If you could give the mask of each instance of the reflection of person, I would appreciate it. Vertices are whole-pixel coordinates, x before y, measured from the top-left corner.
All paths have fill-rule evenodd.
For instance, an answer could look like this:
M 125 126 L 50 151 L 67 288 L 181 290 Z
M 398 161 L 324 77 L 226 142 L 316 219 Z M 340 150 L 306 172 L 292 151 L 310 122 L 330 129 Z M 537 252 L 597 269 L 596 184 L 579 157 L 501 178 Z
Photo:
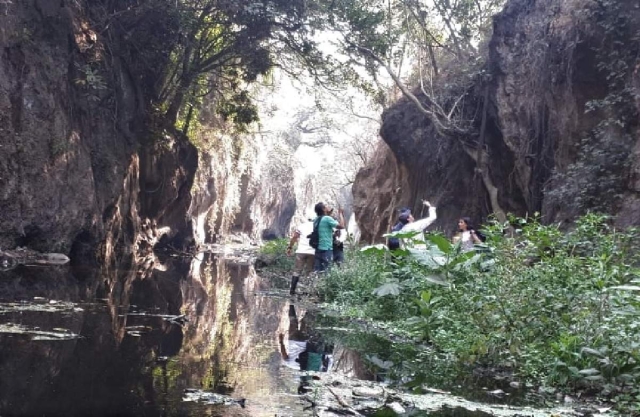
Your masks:
M 319 272 L 327 270 L 332 262 L 333 254 L 333 232 L 335 228 L 344 229 L 345 225 L 343 211 L 339 207 L 337 221 L 330 216 L 334 209 L 329 205 L 321 202 L 316 204 L 314 209 L 318 217 L 314 221 L 314 225 L 317 224 L 318 236 L 318 246 L 315 251 L 314 271 Z
M 474 249 L 474 245 L 482 243 L 483 240 L 481 235 L 477 232 L 471 223 L 471 219 L 467 217 L 463 217 L 458 220 L 458 230 L 456 234 L 452 240 L 454 244 L 460 243 L 462 252 L 467 252 Z
M 295 252 L 296 256 L 294 269 L 290 287 L 290 294 L 294 295 L 300 276 L 304 276 L 313 271 L 314 266 L 315 250 L 309 244 L 309 239 L 306 237 L 313 232 L 313 221 L 309 220 L 300 225 L 294 232 L 287 248 L 287 255 L 290 256 L 294 245 L 297 243 L 297 248 Z
M 298 320 L 294 305 L 289 305 L 289 335 L 287 344 L 285 346 L 285 334 L 279 333 L 279 342 L 280 350 L 285 366 L 297 370 L 306 371 L 327 371 L 329 365 L 330 357 L 324 345 L 318 337 L 307 332 L 305 318 Z

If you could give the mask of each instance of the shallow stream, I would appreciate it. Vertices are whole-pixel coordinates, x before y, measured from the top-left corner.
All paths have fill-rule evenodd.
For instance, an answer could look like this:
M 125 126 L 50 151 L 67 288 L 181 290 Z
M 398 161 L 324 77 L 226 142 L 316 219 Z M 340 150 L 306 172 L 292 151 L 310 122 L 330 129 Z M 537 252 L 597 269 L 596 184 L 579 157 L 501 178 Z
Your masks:
M 285 288 L 275 288 L 258 275 L 246 257 L 204 254 L 193 260 L 171 259 L 142 267 L 99 268 L 77 267 L 22 267 L 0 273 L 0 416 L 258 416 L 371 415 L 355 408 L 369 402 L 372 410 L 384 403 L 395 402 L 409 414 L 408 402 L 418 403 L 429 396 L 402 399 L 374 382 L 358 381 L 372 377 L 360 353 L 321 340 L 321 330 L 314 330 L 313 312 L 301 297 L 291 301 Z M 433 393 L 425 412 L 414 410 L 413 415 L 471 417 L 493 415 L 552 415 L 551 411 L 522 409 L 517 412 L 505 407 L 472 403 L 440 393 Z

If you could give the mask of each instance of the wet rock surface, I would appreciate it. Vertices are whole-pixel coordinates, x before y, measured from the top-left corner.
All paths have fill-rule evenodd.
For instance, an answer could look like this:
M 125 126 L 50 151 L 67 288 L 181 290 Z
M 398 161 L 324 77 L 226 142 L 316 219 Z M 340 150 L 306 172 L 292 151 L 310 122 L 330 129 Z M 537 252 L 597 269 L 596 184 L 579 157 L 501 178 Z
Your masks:
M 387 415 L 436 415 L 447 415 L 463 417 L 486 416 L 523 417 L 573 416 L 577 417 L 583 414 L 566 407 L 559 407 L 551 409 L 536 409 L 532 407 L 515 407 L 503 405 L 491 405 L 470 401 L 444 392 L 416 395 L 396 390 L 379 383 L 350 379 L 338 374 L 320 375 L 315 385 L 321 394 L 318 403 L 318 416 L 360 415 L 369 416 L 386 409 L 396 414 L 386 414 Z M 599 415 L 596 409 L 592 415 Z

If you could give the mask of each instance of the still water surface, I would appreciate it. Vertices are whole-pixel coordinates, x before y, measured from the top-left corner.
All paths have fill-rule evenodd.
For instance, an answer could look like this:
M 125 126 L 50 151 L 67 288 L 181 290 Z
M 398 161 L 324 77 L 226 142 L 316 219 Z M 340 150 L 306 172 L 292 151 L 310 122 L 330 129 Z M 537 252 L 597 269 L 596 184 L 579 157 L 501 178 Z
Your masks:
M 375 347 L 389 341 L 370 334 L 343 329 L 329 317 L 316 316 L 304 303 L 289 299 L 287 288 L 277 288 L 258 274 L 247 260 L 202 253 L 194 260 L 167 259 L 162 262 L 150 258 L 135 265 L 124 258 L 115 264 L 99 267 L 24 267 L 0 272 L 0 417 L 19 416 L 150 416 L 182 417 L 209 416 L 305 416 L 314 414 L 303 394 L 318 395 L 309 385 L 311 378 L 300 369 L 320 371 L 330 368 L 334 375 L 363 379 L 378 379 L 380 375 L 372 374 L 363 358 L 389 349 Z M 450 406 L 414 415 L 446 417 L 484 417 L 495 414 L 472 410 L 479 404 L 460 407 L 461 401 L 453 399 Z M 346 348 L 354 337 L 362 353 Z M 509 415 L 549 415 L 544 413 Z
M 307 404 L 297 396 L 301 373 L 283 364 L 283 348 L 287 350 L 288 334 L 293 322 L 305 317 L 305 309 L 291 304 L 284 291 L 272 291 L 251 266 L 202 254 L 199 259 L 189 262 L 169 262 L 160 267 L 109 271 L 77 268 L 21 268 L 0 273 L 0 416 L 285 416 L 304 416 Z M 185 401 L 185 390 L 198 389 L 224 394 L 233 399 L 246 399 L 246 409 L 237 404 L 211 405 L 196 401 Z M 280 344 L 278 334 L 284 334 L 284 345 Z

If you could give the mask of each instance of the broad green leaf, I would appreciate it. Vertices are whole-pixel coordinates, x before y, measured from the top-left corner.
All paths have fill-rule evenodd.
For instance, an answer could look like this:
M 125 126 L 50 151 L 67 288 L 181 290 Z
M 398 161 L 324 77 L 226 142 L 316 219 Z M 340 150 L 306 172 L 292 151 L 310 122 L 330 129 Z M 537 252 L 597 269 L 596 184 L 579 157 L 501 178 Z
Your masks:
M 389 238 L 390 237 L 404 239 L 410 239 L 415 237 L 421 234 L 423 232 L 415 231 L 397 231 L 399 232 L 394 232 L 388 233 L 383 235 L 383 237 Z
M 431 275 L 424 278 L 431 283 L 443 286 L 449 286 L 449 284 L 446 280 L 442 275 Z
M 617 286 L 609 287 L 609 289 L 623 290 L 634 291 L 640 291 L 640 286 L 628 285 L 620 285 L 622 286 Z
M 379 254 L 388 252 L 388 249 L 386 245 L 382 244 L 376 244 L 378 245 L 366 246 L 359 250 L 363 253 L 368 254 Z
M 438 248 L 434 246 L 427 251 L 420 249 L 410 248 L 408 249 L 410 253 L 411 257 L 419 263 L 429 268 L 437 269 L 445 265 L 447 260 L 445 254 L 441 252 Z
M 587 376 L 592 375 L 598 375 L 601 373 L 597 369 L 591 368 L 587 369 L 584 369 L 579 371 L 580 374 L 583 375 Z
M 376 295 L 379 297 L 390 295 L 396 296 L 400 294 L 400 285 L 395 282 L 388 282 L 373 290 L 371 294 Z
M 454 266 L 459 264 L 461 263 L 465 263 L 469 262 L 469 265 L 473 263 L 478 261 L 481 257 L 481 255 L 477 254 L 473 251 L 470 251 L 459 254 L 449 263 L 450 266 Z
M 450 254 L 453 249 L 453 245 L 444 236 L 440 235 L 432 234 L 427 235 L 427 239 L 438 247 L 440 251 L 446 254 Z
M 596 356 L 601 358 L 605 356 L 599 351 L 591 348 L 585 347 L 581 349 L 581 353 L 584 353 Z

